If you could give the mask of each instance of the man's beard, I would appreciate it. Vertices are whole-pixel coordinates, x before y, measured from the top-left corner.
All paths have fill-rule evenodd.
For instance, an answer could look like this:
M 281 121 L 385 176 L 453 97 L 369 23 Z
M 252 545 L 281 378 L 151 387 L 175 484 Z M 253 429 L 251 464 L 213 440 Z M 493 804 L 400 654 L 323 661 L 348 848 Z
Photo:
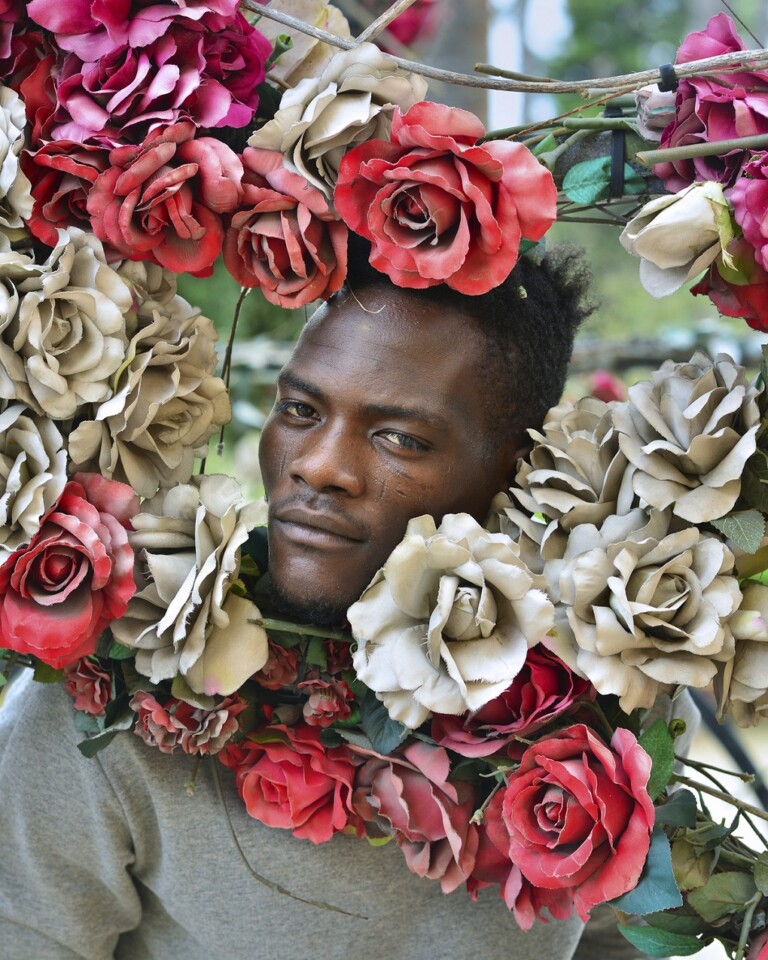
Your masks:
M 340 606 L 320 600 L 301 602 L 293 600 L 285 595 L 272 579 L 269 585 L 269 600 L 281 617 L 294 623 L 311 625 L 324 628 L 341 629 L 346 623 L 347 606 Z

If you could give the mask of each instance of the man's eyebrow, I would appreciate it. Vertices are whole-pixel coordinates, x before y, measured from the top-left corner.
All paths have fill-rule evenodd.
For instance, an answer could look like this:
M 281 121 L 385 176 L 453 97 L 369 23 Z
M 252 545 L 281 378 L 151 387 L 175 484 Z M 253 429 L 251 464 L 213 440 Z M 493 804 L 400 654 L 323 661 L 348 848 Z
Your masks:
M 449 425 L 448 419 L 435 411 L 416 406 L 370 402 L 363 405 L 362 410 L 363 414 L 370 417 L 391 417 L 399 419 L 418 421 L 440 429 L 446 429 Z M 305 380 L 289 369 L 284 369 L 278 376 L 278 385 L 282 388 L 295 389 L 315 399 L 322 401 L 326 400 L 326 394 L 320 387 Z

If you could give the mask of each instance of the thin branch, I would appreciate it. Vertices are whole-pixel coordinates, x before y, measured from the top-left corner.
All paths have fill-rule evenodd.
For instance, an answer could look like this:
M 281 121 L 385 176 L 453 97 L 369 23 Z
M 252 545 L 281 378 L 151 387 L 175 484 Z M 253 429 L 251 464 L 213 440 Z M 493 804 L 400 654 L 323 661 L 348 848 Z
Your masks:
M 355 41 L 355 46 L 366 42 L 373 42 L 379 35 L 393 21 L 413 4 L 416 0 L 396 0 L 396 2 L 379 16 L 375 21 L 362 31 Z
M 628 86 L 633 89 L 662 80 L 659 68 L 617 77 L 576 81 L 548 81 L 544 82 L 506 79 L 490 77 L 484 78 L 474 75 L 453 72 L 399 57 L 393 56 L 392 61 L 402 68 L 429 78 L 459 85 L 512 92 L 545 93 L 580 93 L 594 89 Z M 676 65 L 676 73 L 679 78 L 747 69 L 755 70 L 768 66 L 768 49 L 740 51 Z M 241 0 L 241 7 L 339 48 L 350 49 L 357 45 L 355 41 L 312 26 L 294 17 L 260 4 L 255 0 Z
M 695 143 L 682 146 L 643 151 L 638 151 L 635 156 L 640 163 L 649 166 L 662 162 L 673 162 L 678 160 L 723 154 L 731 150 L 743 150 L 760 149 L 768 147 L 768 134 L 760 134 L 745 137 Z
M 673 782 L 680 783 L 693 789 L 710 795 L 728 803 L 761 819 L 768 821 L 768 813 L 756 806 L 736 798 L 732 795 L 722 790 L 714 788 L 682 775 L 678 774 L 673 776 Z
M 359 0 L 344 0 L 344 8 L 343 12 L 366 26 L 372 25 L 374 21 L 374 17 Z M 400 41 L 387 25 L 383 32 L 383 37 L 389 50 L 399 56 L 406 57 L 412 56 L 412 50 Z

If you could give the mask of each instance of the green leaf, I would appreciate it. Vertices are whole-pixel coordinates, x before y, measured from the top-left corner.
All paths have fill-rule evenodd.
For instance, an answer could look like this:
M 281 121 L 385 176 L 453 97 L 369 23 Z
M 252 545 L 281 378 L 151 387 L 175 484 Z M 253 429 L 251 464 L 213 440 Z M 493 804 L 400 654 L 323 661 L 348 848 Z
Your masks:
M 94 716 L 77 710 L 74 721 L 76 729 L 85 734 L 93 736 L 101 732 L 104 728 L 104 716 Z
M 584 161 L 575 165 L 568 170 L 563 180 L 562 189 L 571 201 L 584 205 L 591 205 L 598 201 L 608 199 L 610 195 L 612 159 L 609 155 Z M 646 188 L 645 179 L 626 162 L 623 171 L 624 178 L 623 193 L 628 194 L 642 193 Z
M 677 910 L 649 914 L 644 917 L 645 922 L 650 926 L 666 931 L 693 936 L 699 935 L 707 930 L 707 926 L 701 918 L 696 915 L 683 913 Z
M 755 862 L 754 873 L 754 881 L 757 888 L 761 894 L 768 897 L 768 863 L 762 859 Z
M 668 783 L 673 772 L 675 756 L 674 742 L 667 725 L 662 719 L 658 719 L 638 738 L 638 742 L 649 755 L 652 761 L 652 768 L 647 788 L 649 794 L 653 800 L 659 796 Z
M 674 880 L 672 868 L 670 845 L 668 839 L 658 827 L 652 831 L 649 853 L 638 884 L 634 889 L 610 902 L 616 907 L 624 912 L 642 915 L 680 906 L 684 900 Z
M 318 667 L 322 670 L 327 670 L 327 656 L 325 650 L 325 641 L 319 637 L 312 637 L 307 646 L 305 655 L 307 664 Z
M 130 730 L 133 725 L 136 715 L 131 711 L 129 711 L 108 727 L 101 733 L 94 737 L 84 740 L 77 744 L 78 748 L 83 755 L 88 758 L 94 757 L 98 752 L 109 744 L 114 737 L 121 731 Z
M 753 554 L 759 549 L 765 533 L 766 524 L 765 517 L 756 509 L 737 511 L 718 520 L 711 521 L 712 525 L 746 553 Z
M 675 791 L 667 802 L 662 805 L 656 807 L 656 823 L 674 826 L 693 827 L 696 821 L 697 805 L 696 799 L 693 793 L 685 788 Z
M 34 667 L 34 672 L 33 676 L 35 681 L 48 684 L 60 682 L 64 675 L 64 671 L 55 669 L 47 664 L 37 661 Z
M 388 754 L 398 746 L 406 737 L 408 730 L 404 725 L 392 719 L 383 703 L 376 698 L 372 691 L 368 692 L 361 705 L 361 727 L 370 740 L 374 750 L 382 754 Z
M 108 655 L 109 658 L 115 660 L 125 660 L 134 658 L 136 652 L 135 650 L 116 641 L 113 641 L 109 648 Z
M 533 147 L 531 148 L 531 152 L 537 157 L 547 153 L 557 147 L 558 145 L 557 139 L 551 133 Z
M 695 937 L 649 927 L 625 925 L 619 925 L 618 929 L 628 941 L 641 951 L 651 957 L 665 958 L 671 956 L 691 956 L 701 951 L 704 945 L 701 940 Z
M 758 448 L 746 462 L 742 476 L 741 496 L 751 506 L 764 513 L 768 513 L 768 452 Z
M 744 911 L 744 905 L 756 894 L 756 886 L 751 874 L 734 871 L 714 874 L 704 886 L 692 891 L 688 895 L 688 902 L 704 920 L 711 923 L 729 914 Z

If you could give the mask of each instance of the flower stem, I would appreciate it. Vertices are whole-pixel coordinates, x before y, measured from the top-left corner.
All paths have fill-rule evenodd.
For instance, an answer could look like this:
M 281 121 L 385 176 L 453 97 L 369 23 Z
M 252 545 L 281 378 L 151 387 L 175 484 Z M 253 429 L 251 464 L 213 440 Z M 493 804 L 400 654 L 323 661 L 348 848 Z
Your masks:
M 722 154 L 732 150 L 746 150 L 768 148 L 768 134 L 760 134 L 751 136 L 714 141 L 700 142 L 683 146 L 642 151 L 638 151 L 635 156 L 637 161 L 647 166 L 662 162 L 668 162 Z
M 350 643 L 351 638 L 348 633 L 320 628 L 307 624 L 298 624 L 288 621 L 263 617 L 258 619 L 249 620 L 248 622 L 262 626 L 265 630 L 319 637 L 332 640 L 337 640 Z
M 738 943 L 736 953 L 734 960 L 743 960 L 747 939 L 750 931 L 752 919 L 756 908 L 763 896 L 758 891 L 746 904 Z

